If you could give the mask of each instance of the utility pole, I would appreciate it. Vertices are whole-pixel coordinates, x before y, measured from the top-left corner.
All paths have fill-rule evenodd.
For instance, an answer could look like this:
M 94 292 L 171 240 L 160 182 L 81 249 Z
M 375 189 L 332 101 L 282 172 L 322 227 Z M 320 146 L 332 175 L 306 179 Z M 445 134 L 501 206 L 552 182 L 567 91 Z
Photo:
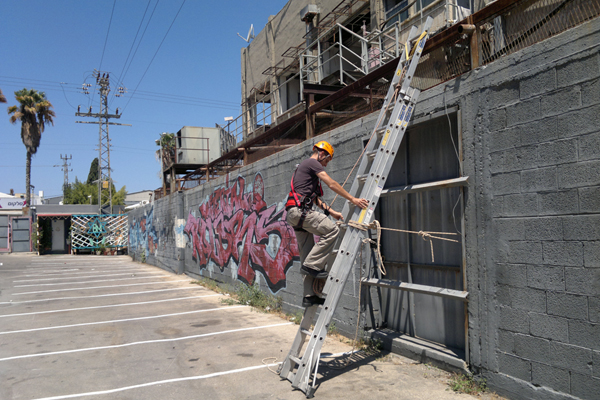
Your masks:
M 110 161 L 110 150 L 109 125 L 113 125 L 132 126 L 129 124 L 124 124 L 109 122 L 111 118 L 119 119 L 121 117 L 117 109 L 115 114 L 108 114 L 108 95 L 110 91 L 110 84 L 109 73 L 95 70 L 93 75 L 99 88 L 100 100 L 100 113 L 92 113 L 91 106 L 87 113 L 81 113 L 79 106 L 76 116 L 98 118 L 98 122 L 93 122 L 75 121 L 79 123 L 99 124 L 99 142 L 98 149 L 99 153 L 98 160 L 98 194 L 99 214 L 103 213 L 102 209 L 104 205 L 109 205 L 110 213 L 112 213 L 112 185 Z M 127 90 L 123 87 L 118 87 L 116 97 L 121 97 Z M 92 85 L 84 83 L 83 87 L 84 93 L 90 93 L 86 90 Z
M 60 157 L 63 162 L 62 166 L 60 165 L 54 165 L 54 167 L 62 167 L 62 171 L 64 172 L 63 196 L 63 200 L 64 202 L 64 197 L 66 194 L 66 190 L 69 184 L 68 174 L 69 170 L 69 168 L 71 164 L 67 162 L 72 159 L 72 155 L 67 156 L 65 153 L 64 158 L 62 154 L 61 153 Z

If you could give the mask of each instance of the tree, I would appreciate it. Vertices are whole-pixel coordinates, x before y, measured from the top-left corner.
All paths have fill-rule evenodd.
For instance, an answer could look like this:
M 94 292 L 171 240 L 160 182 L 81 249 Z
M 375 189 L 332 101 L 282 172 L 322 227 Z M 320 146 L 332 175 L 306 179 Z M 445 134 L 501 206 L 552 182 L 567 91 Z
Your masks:
M 97 188 L 96 184 L 87 184 L 78 180 L 76 177 L 75 182 L 69 184 L 68 190 L 65 191 L 65 196 L 63 200 L 63 204 L 98 204 L 97 197 Z M 91 203 L 89 197 L 87 196 L 91 196 Z
M 87 180 L 87 184 L 92 184 L 97 183 L 98 177 L 98 158 L 94 158 L 94 159 L 91 164 Z
M 1 88 L 0 91 L 0 103 L 5 103 L 7 102 L 6 98 L 3 94 Z
M 45 129 L 45 125 L 49 123 L 53 125 L 53 117 L 55 117 L 55 112 L 50 108 L 53 108 L 52 104 L 47 100 L 44 92 L 39 92 L 33 89 L 27 89 L 23 89 L 15 92 L 15 97 L 19 104 L 8 108 L 8 113 L 12 114 L 10 118 L 11 123 L 21 122 L 21 137 L 27 151 L 26 168 L 26 205 L 30 207 L 30 196 L 31 188 L 30 184 L 31 178 L 31 157 L 36 153 L 41 141 L 41 136 Z

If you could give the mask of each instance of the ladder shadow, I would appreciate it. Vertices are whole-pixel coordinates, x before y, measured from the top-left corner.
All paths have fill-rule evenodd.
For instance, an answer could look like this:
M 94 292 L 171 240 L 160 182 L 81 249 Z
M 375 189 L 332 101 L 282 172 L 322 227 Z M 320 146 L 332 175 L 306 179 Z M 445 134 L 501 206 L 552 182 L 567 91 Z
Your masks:
M 353 370 L 357 370 L 389 354 L 389 351 L 369 351 L 361 350 L 354 353 L 333 358 L 322 355 L 319 364 L 316 389 L 324 382 L 339 376 L 345 373 Z M 374 366 L 371 366 L 375 371 L 378 367 Z

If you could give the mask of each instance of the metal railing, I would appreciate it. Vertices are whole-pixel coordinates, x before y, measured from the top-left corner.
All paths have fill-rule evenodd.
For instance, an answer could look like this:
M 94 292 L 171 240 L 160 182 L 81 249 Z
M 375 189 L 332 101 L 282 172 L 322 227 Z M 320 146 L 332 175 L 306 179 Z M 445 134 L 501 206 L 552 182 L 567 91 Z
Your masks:
M 470 70 L 522 49 L 571 28 L 600 15 L 600 0 L 522 0 L 497 13 L 486 16 L 485 9 L 473 16 L 473 31 L 461 34 L 431 49 L 422 56 L 413 80 L 413 86 L 424 90 L 456 77 Z M 383 31 L 376 30 L 363 37 L 338 23 L 318 37 L 308 48 L 298 52 L 299 71 L 272 89 L 271 93 L 259 99 L 244 113 L 224 127 L 230 136 L 230 150 L 247 138 L 258 136 L 272 125 L 277 123 L 277 118 L 284 113 L 272 106 L 271 101 L 287 83 L 294 79 L 300 79 L 301 93 L 304 82 L 322 84 L 325 78 L 331 75 L 324 72 L 328 64 L 336 63 L 340 74 L 338 79 L 343 82 L 346 76 L 355 81 L 350 72 L 366 75 L 387 62 L 396 58 L 401 52 L 400 43 L 404 41 L 409 27 L 417 23 L 419 18 L 438 12 L 444 12 L 447 23 L 461 15 L 454 0 L 446 0 L 435 2 L 419 10 L 403 22 L 397 22 Z M 351 37 L 359 51 L 352 49 L 352 43 L 339 41 L 343 33 Z M 325 39 L 337 36 L 337 40 L 324 46 Z M 385 85 L 380 88 L 380 93 L 386 93 Z M 338 71 L 330 67 L 329 71 Z M 334 30 L 338 35 L 331 35 Z M 479 14 L 485 15 L 478 19 Z

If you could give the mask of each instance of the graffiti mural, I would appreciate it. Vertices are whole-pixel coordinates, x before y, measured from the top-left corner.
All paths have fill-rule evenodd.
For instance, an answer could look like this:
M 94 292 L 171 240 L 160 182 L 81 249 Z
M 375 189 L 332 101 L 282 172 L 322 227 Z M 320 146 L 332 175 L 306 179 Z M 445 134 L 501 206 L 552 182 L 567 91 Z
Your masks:
M 130 251 L 143 251 L 146 258 L 151 254 L 155 253 L 158 242 L 158 236 L 153 223 L 153 207 L 150 207 L 148 211 L 147 209 L 142 216 L 134 217 L 130 217 L 129 241 Z
M 285 222 L 286 211 L 282 208 L 278 210 L 277 203 L 268 207 L 263 199 L 264 187 L 262 176 L 259 172 L 255 177 L 252 187 L 245 188 L 245 178 L 239 177 L 232 183 L 216 189 L 205 201 L 198 206 L 197 212 L 190 211 L 184 230 L 192 250 L 192 258 L 203 269 L 214 263 L 222 272 L 228 264 L 232 269 L 236 269 L 237 279 L 249 284 L 255 282 L 256 272 L 261 272 L 270 288 L 274 293 L 286 286 L 286 273 L 295 260 L 299 260 L 299 253 L 293 228 Z

